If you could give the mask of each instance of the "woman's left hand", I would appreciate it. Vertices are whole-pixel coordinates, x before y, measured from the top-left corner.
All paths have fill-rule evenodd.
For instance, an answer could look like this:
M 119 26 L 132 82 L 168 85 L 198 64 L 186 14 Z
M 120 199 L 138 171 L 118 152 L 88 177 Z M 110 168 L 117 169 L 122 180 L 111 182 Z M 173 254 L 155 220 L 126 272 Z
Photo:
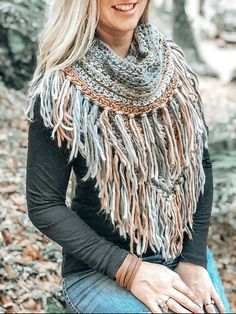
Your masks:
M 203 309 L 203 304 L 208 303 L 213 299 L 215 303 L 215 305 L 218 309 L 220 313 L 226 313 L 225 308 L 218 294 L 215 289 L 208 272 L 204 267 L 187 262 L 180 261 L 174 271 L 178 273 L 183 281 L 193 292 L 197 296 L 199 300 L 199 304 Z M 214 305 L 207 305 L 205 308 L 206 313 L 217 313 L 215 310 Z

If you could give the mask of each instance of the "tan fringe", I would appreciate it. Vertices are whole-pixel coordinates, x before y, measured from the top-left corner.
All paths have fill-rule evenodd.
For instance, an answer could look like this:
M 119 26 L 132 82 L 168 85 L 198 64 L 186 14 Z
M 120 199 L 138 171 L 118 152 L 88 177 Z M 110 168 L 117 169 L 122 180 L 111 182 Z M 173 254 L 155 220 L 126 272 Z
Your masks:
M 79 78 L 71 77 L 62 73 L 57 73 L 52 79 L 53 88 L 46 90 L 44 97 L 46 101 L 42 103 L 41 113 L 44 117 L 47 125 L 53 126 L 52 136 L 56 136 L 59 147 L 64 139 L 71 150 L 69 161 L 77 157 L 79 151 L 86 160 L 87 172 L 83 178 L 84 182 L 90 177 L 96 177 L 96 186 L 99 190 L 100 210 L 109 216 L 114 227 L 124 239 L 130 238 L 130 251 L 142 256 L 149 246 L 155 252 L 161 252 L 165 260 L 174 258 L 182 252 L 184 231 L 192 238 L 193 217 L 200 194 L 204 190 L 205 176 L 201 163 L 202 159 L 203 147 L 207 145 L 207 132 L 196 78 L 189 69 L 178 47 L 170 43 L 173 61 L 177 70 L 168 88 L 156 103 L 144 108 L 136 108 L 134 112 L 126 112 L 123 105 L 116 105 L 120 110 L 114 110 L 114 103 L 110 103 L 99 95 L 91 97 L 91 91 L 86 92 L 85 85 L 80 86 L 81 82 Z

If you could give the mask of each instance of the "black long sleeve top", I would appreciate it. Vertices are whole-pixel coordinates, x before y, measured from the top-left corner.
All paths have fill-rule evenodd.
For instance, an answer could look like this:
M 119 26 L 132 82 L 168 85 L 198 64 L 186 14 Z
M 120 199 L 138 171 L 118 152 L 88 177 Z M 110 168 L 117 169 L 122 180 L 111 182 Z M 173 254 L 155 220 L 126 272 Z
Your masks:
M 29 218 L 36 228 L 52 240 L 62 246 L 63 261 L 61 272 L 63 277 L 90 268 L 102 273 L 115 281 L 115 275 L 129 251 L 129 236 L 127 240 L 119 236 L 118 231 L 114 231 L 113 224 L 101 213 L 97 213 L 100 208 L 98 192 L 95 188 L 95 179 L 90 179 L 84 182 L 80 179 L 86 174 L 86 161 L 80 154 L 68 164 L 69 152 L 65 143 L 58 148 L 56 140 L 51 137 L 51 129 L 45 127 L 39 110 L 40 103 L 38 97 L 34 109 L 34 121 L 29 124 L 26 178 L 26 198 Z M 206 256 L 206 251 L 208 232 L 212 207 L 213 189 L 212 166 L 208 149 L 204 149 L 203 164 L 206 177 L 205 192 L 199 197 L 197 209 L 194 215 L 193 236 L 191 241 L 185 233 L 183 250 L 180 259 L 206 267 L 207 263 Z M 66 203 L 66 193 L 72 168 L 76 176 L 77 185 L 75 194 L 70 207 Z M 155 254 L 150 249 L 142 256 L 149 256 Z

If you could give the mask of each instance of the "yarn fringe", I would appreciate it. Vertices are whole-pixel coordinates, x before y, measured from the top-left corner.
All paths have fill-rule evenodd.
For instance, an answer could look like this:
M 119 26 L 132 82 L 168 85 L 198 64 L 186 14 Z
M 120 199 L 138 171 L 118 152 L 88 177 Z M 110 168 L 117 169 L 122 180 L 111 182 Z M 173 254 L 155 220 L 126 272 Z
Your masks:
M 40 111 L 46 126 L 53 128 L 52 137 L 57 139 L 58 147 L 65 139 L 70 150 L 69 162 L 76 158 L 79 152 L 86 160 L 87 174 L 81 179 L 96 178 L 96 188 L 98 188 L 101 207 L 100 210 L 109 215 L 114 227 L 118 229 L 120 235 L 126 239 L 129 234 L 131 252 L 140 256 L 147 251 L 148 245 L 155 253 L 161 252 L 165 260 L 174 258 L 181 253 L 183 246 L 183 233 L 187 232 L 188 236 L 192 239 L 193 225 L 193 215 L 196 211 L 197 203 L 200 193 L 204 193 L 205 176 L 202 164 L 203 146 L 207 147 L 207 127 L 205 123 L 201 99 L 199 95 L 197 78 L 187 64 L 179 47 L 169 40 L 169 44 L 179 79 L 179 83 L 172 96 L 165 103 L 149 112 L 144 112 L 139 115 L 132 113 L 128 115 L 120 111 L 115 111 L 110 108 L 108 103 L 105 108 L 87 96 L 82 87 L 74 83 L 72 78 L 64 71 L 55 71 L 50 77 L 45 88 L 41 89 L 41 104 Z M 37 86 L 32 94 L 26 114 L 29 118 L 33 118 L 34 98 L 41 86 Z

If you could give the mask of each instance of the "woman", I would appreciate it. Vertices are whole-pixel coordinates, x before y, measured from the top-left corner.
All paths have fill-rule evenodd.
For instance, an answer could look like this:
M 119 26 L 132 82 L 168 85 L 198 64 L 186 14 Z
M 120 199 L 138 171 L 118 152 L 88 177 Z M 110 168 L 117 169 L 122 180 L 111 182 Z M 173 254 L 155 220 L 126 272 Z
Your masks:
M 63 247 L 62 278 L 65 298 L 72 311 L 91 313 L 136 313 L 143 312 L 208 313 L 229 311 L 229 306 L 211 252 L 207 247 L 207 237 L 212 204 L 212 169 L 207 144 L 207 127 L 205 123 L 195 75 L 186 63 L 180 48 L 161 34 L 158 29 L 148 22 L 149 0 L 54 0 L 41 40 L 37 67 L 29 91 L 29 104 L 25 114 L 30 120 L 28 144 L 26 192 L 29 217 L 34 225 L 43 233 Z M 70 209 L 65 202 L 66 191 L 72 168 L 76 176 L 76 189 Z

